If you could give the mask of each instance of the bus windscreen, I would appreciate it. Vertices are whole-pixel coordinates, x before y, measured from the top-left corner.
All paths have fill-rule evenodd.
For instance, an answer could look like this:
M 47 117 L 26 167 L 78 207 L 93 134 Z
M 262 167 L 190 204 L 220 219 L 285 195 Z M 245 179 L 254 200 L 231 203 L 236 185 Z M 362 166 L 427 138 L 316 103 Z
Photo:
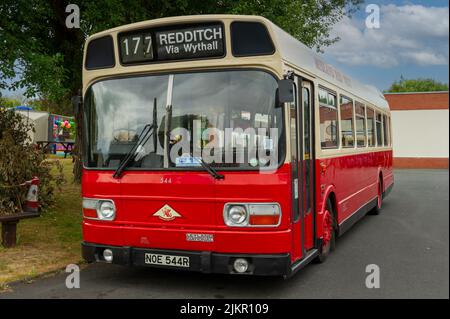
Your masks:
M 85 145 L 85 166 L 116 169 L 137 140 L 144 127 L 149 123 L 155 123 L 155 139 L 149 139 L 142 147 L 142 154 L 130 167 L 145 169 L 179 168 L 200 167 L 198 156 L 214 167 L 256 169 L 260 167 L 277 166 L 282 161 L 284 152 L 282 109 L 275 106 L 277 80 L 267 72 L 252 70 L 243 71 L 197 72 L 180 74 L 140 76 L 105 80 L 93 84 L 88 90 L 85 101 L 85 116 L 87 131 Z M 171 137 L 166 144 L 165 136 Z

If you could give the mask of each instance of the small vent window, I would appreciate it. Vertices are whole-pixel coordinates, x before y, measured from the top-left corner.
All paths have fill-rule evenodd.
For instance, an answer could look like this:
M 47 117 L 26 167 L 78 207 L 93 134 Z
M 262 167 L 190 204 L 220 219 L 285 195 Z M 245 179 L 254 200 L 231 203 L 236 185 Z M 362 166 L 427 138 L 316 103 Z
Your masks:
M 93 69 L 109 68 L 115 66 L 114 51 L 113 40 L 111 36 L 106 36 L 90 41 L 88 45 L 85 64 L 86 69 L 90 70 Z
M 274 45 L 267 29 L 263 24 L 256 22 L 233 22 L 231 25 L 231 31 L 232 53 L 235 56 L 272 55 L 275 51 Z

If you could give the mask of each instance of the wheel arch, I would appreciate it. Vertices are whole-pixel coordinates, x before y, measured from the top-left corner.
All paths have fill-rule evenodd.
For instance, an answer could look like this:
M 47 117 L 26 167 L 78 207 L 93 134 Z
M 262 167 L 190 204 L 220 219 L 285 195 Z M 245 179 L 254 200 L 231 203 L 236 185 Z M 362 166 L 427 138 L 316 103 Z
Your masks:
M 331 191 L 328 195 L 328 196 L 326 200 L 330 199 L 334 215 L 333 217 L 335 221 L 335 228 L 337 227 L 338 221 L 338 208 L 336 196 L 334 191 Z
M 329 197 L 333 206 L 334 217 L 335 223 L 335 227 L 338 227 L 338 223 L 339 219 L 338 218 L 339 214 L 338 201 L 336 194 L 336 191 L 334 185 L 329 185 L 325 190 L 323 193 L 323 197 L 321 205 L 321 208 L 317 215 L 316 232 L 316 236 L 317 238 L 321 238 L 323 234 L 322 233 L 323 229 L 322 228 L 322 221 L 323 215 L 326 209 L 326 204 Z
M 383 172 L 381 167 L 378 168 L 377 182 L 377 186 L 378 188 L 378 184 L 381 182 L 382 191 L 383 193 L 385 189 L 384 188 L 384 177 Z

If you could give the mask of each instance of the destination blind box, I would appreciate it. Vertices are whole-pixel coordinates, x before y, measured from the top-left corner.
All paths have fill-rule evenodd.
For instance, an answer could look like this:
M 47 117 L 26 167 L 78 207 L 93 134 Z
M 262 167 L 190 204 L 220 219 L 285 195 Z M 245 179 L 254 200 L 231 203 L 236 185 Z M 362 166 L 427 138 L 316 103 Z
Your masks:
M 120 60 L 122 64 L 140 64 L 161 61 L 191 59 L 215 57 L 222 57 L 225 55 L 224 26 L 220 23 L 185 26 L 181 26 L 140 30 L 124 33 L 120 33 L 118 36 Z

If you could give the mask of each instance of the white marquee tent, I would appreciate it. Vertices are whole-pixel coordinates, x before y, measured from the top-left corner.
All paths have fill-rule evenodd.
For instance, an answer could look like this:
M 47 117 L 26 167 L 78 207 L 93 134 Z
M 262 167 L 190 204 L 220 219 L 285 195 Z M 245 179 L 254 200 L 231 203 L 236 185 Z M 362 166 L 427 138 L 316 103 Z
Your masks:
M 21 114 L 23 117 L 24 121 L 33 124 L 34 128 L 35 128 L 35 132 L 31 131 L 28 132 L 31 142 L 35 143 L 39 141 L 48 141 L 48 131 L 49 117 L 49 113 L 44 111 L 24 110 L 17 110 L 14 112 Z

